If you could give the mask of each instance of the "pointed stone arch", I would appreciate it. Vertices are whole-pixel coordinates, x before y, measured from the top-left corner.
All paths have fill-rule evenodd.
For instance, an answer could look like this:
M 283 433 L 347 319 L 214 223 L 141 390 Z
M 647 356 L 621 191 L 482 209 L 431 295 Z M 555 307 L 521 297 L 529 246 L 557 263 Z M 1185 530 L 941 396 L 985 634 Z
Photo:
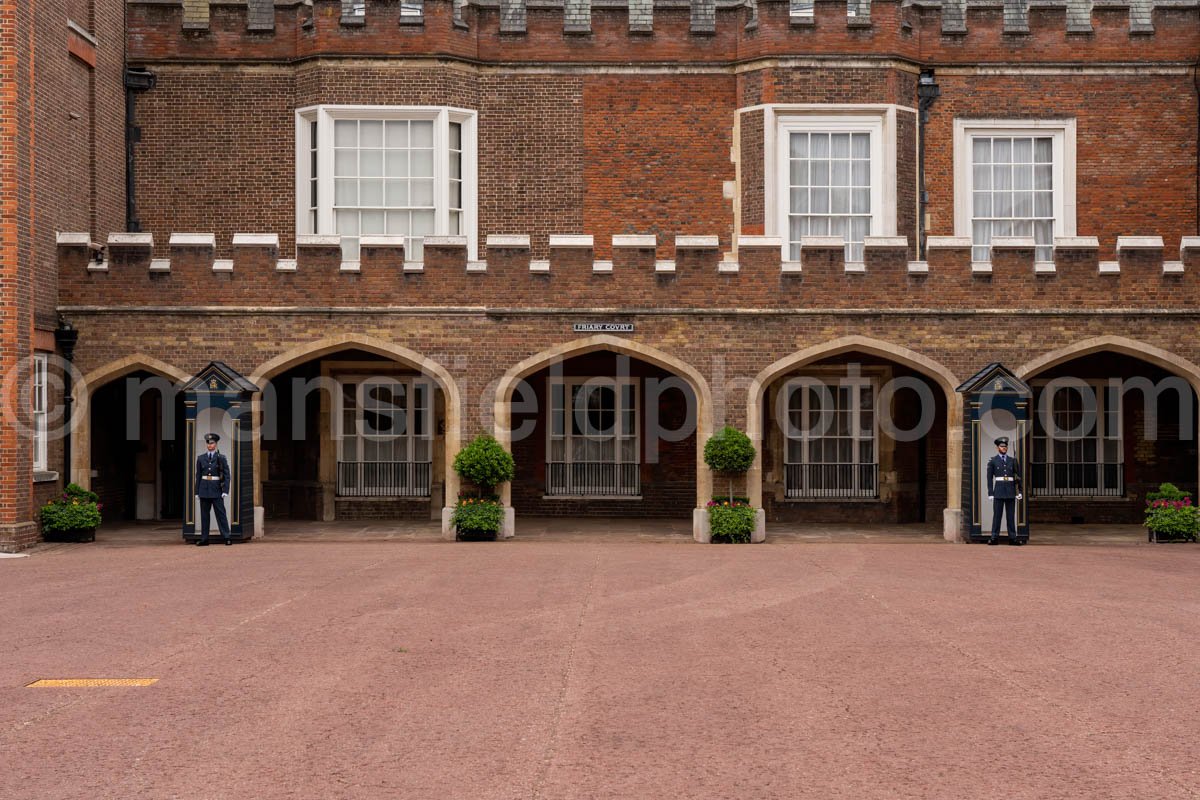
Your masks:
M 145 354 L 135 353 L 100 366 L 83 375 L 72 387 L 73 416 L 77 421 L 72 432 L 73 440 L 69 480 L 87 488 L 91 487 L 91 441 L 92 437 L 90 403 L 92 394 L 106 385 L 135 372 L 145 371 L 181 387 L 191 376 L 177 367 L 159 359 Z
M 943 532 L 947 539 L 959 539 L 961 524 L 961 498 L 956 490 L 962 482 L 962 404 L 955 390 L 960 381 L 948 368 L 924 355 L 895 343 L 859 335 L 848 335 L 797 351 L 779 359 L 758 373 L 749 386 L 746 416 L 748 433 L 757 453 L 754 464 L 747 477 L 751 505 L 762 508 L 762 453 L 761 406 L 766 388 L 780 376 L 811 363 L 847 352 L 858 352 L 878 356 L 909 367 L 934 381 L 945 394 L 947 411 L 946 430 L 947 507 L 944 513 Z
M 1188 380 L 1194 389 L 1200 392 L 1200 366 L 1160 347 L 1125 337 L 1113 335 L 1106 335 L 1089 338 L 1045 353 L 1025 363 L 1013 371 L 1024 380 L 1066 362 L 1098 352 L 1110 351 L 1141 359 Z
M 1019 367 L 1015 372 L 1018 376 L 1027 381 L 1040 373 L 1072 360 L 1100 352 L 1113 352 L 1139 359 L 1156 366 L 1187 381 L 1197 398 L 1200 398 L 1200 366 L 1167 350 L 1145 342 L 1117 335 L 1104 335 L 1090 338 L 1050 351 L 1032 359 Z M 1200 456 L 1198 458 L 1196 475 L 1200 476 Z
M 262 387 L 272 378 L 297 365 L 346 349 L 358 349 L 391 359 L 417 370 L 434 379 L 445 395 L 446 405 L 445 436 L 444 502 L 448 503 L 459 494 L 459 479 L 452 467 L 453 459 L 461 445 L 461 393 L 458 385 L 448 370 L 438 362 L 411 349 L 387 340 L 355 333 L 340 333 L 295 346 L 267 360 L 251 371 L 250 381 Z M 256 437 L 255 453 L 256 471 L 260 475 L 261 451 Z M 256 428 L 261 424 L 261 398 L 255 401 Z M 258 495 L 261 487 L 256 487 L 256 505 L 259 504 Z
M 609 351 L 630 356 L 659 367 L 680 377 L 688 383 L 696 397 L 697 405 L 696 503 L 700 508 L 711 498 L 712 476 L 703 459 L 703 448 L 713 429 L 712 395 L 708 382 L 701 373 L 688 363 L 668 353 L 637 341 L 604 334 L 597 334 L 552 347 L 525 359 L 510 368 L 500 380 L 497 386 L 494 404 L 495 436 L 506 448 L 511 450 L 511 403 L 513 392 L 519 381 L 531 374 L 555 362 L 597 351 Z M 503 490 L 502 499 L 505 505 L 511 505 L 511 485 L 506 484 Z

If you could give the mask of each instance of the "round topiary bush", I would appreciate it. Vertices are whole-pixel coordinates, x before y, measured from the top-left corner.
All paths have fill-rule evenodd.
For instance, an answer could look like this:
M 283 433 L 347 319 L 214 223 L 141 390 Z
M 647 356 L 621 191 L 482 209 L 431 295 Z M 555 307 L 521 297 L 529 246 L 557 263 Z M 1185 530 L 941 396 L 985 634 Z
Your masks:
M 512 480 L 515 473 L 515 465 L 512 455 L 491 435 L 483 434 L 476 437 L 458 453 L 452 466 L 459 476 L 475 485 L 482 494 L 493 494 L 492 490 L 501 483 Z
M 704 449 L 704 460 L 711 469 L 729 476 L 729 499 L 733 500 L 733 476 L 743 474 L 752 466 L 756 455 L 756 451 L 747 435 L 731 426 L 726 426 L 707 440 Z

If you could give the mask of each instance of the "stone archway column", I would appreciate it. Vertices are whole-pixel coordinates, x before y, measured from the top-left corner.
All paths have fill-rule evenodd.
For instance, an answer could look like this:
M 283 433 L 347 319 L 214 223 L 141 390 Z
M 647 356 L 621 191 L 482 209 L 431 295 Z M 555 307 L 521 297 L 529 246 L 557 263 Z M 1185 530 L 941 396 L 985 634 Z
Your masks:
M 947 395 L 946 446 L 946 476 L 947 496 L 943 519 L 943 536 L 948 542 L 963 542 L 962 527 L 962 517 L 963 446 L 964 442 L 963 421 L 963 398 L 955 392 Z

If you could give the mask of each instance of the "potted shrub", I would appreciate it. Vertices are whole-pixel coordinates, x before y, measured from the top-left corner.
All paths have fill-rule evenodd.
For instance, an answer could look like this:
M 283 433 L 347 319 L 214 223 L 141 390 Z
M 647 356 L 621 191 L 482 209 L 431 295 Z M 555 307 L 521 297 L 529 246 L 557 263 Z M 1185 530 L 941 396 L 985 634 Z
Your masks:
M 1176 540 L 1196 541 L 1200 533 L 1200 509 L 1193 505 L 1189 494 L 1170 483 L 1163 483 L 1156 492 L 1148 492 L 1144 525 L 1148 530 L 1148 540 L 1152 542 Z
M 749 505 L 748 499 L 733 497 L 733 477 L 745 474 L 753 463 L 756 451 L 747 435 L 731 426 L 726 426 L 706 442 L 704 450 L 704 460 L 711 469 L 728 477 L 728 493 L 726 497 L 712 499 L 707 506 L 709 541 L 727 543 L 749 543 L 758 523 L 758 510 Z
M 61 496 L 50 501 L 41 508 L 40 514 L 43 537 L 47 537 L 52 534 L 57 537 L 94 541 L 96 529 L 101 523 L 101 513 L 102 505 L 99 501 L 98 495 L 71 482 Z
M 476 488 L 476 494 L 472 496 L 460 496 L 451 518 L 458 539 L 494 539 L 501 530 L 506 512 L 494 491 L 501 484 L 512 479 L 516 471 L 512 455 L 493 437 L 485 434 L 476 437 L 458 453 L 452 465 L 457 474 Z

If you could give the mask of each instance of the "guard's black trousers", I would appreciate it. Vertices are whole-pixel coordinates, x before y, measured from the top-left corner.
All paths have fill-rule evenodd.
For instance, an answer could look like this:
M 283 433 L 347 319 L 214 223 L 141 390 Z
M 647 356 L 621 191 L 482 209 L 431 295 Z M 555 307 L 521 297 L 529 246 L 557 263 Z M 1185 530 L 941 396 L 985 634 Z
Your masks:
M 215 513 L 218 529 L 223 539 L 230 539 L 230 530 L 223 498 L 208 498 L 200 497 L 201 541 L 208 542 L 210 529 L 210 510 Z
M 991 533 L 992 538 L 998 537 L 1002 513 L 1006 515 L 1007 531 L 1010 539 L 1016 539 L 1015 506 L 1016 500 L 1012 498 L 993 498 L 993 513 Z

